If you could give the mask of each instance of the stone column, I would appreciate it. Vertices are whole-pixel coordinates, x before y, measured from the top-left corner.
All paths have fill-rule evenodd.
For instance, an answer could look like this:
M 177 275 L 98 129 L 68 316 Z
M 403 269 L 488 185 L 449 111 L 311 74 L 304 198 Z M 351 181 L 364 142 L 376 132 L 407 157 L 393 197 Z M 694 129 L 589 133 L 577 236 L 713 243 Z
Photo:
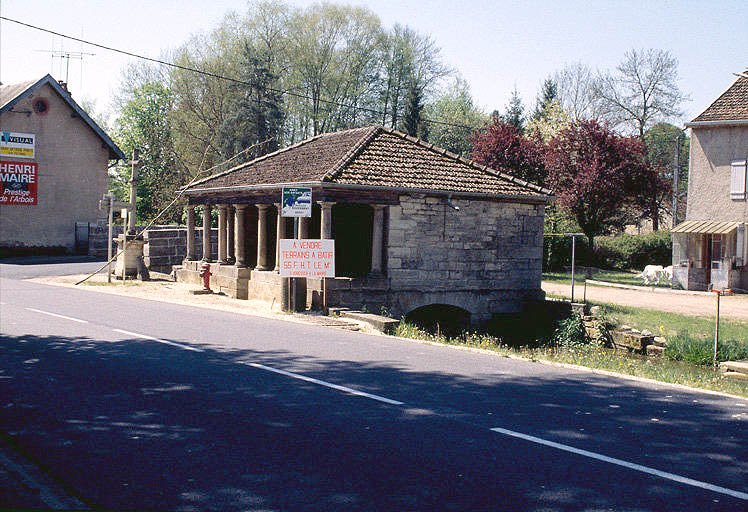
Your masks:
M 335 203 L 333 202 L 319 202 L 321 209 L 321 229 L 320 231 L 322 239 L 332 239 L 332 208 Z
M 235 261 L 235 247 L 234 243 L 235 239 L 235 215 L 234 208 L 228 204 L 227 207 L 227 259 Z
M 372 239 L 371 270 L 371 274 L 382 274 L 383 236 L 384 212 L 384 205 L 372 205 L 374 209 Z
M 195 247 L 195 207 L 190 205 L 186 207 L 187 219 L 186 246 L 186 260 L 196 260 Z
M 275 203 L 274 205 L 277 211 L 276 242 L 276 247 L 275 266 L 274 271 L 279 272 L 280 270 L 280 241 L 286 232 L 284 231 L 286 219 L 287 218 L 281 217 L 282 207 L 281 203 Z
M 267 238 L 266 234 L 267 216 L 267 211 L 270 205 L 268 204 L 257 204 L 258 212 L 258 224 L 257 265 L 254 270 L 269 270 L 267 263 Z
M 245 212 L 248 205 L 244 204 L 234 204 L 235 218 L 234 226 L 235 230 L 234 238 L 235 242 L 234 247 L 235 265 L 242 268 L 246 267 L 245 244 L 245 238 L 246 234 L 245 225 Z
M 218 264 L 227 264 L 227 242 L 228 238 L 227 227 L 227 205 L 223 204 L 217 205 L 218 209 Z
M 203 254 L 202 261 L 210 261 L 210 255 L 211 243 L 210 239 L 211 229 L 211 218 L 210 214 L 211 210 L 210 205 L 206 204 L 203 207 Z
M 308 239 L 309 237 L 310 217 L 300 217 L 299 220 L 299 239 Z

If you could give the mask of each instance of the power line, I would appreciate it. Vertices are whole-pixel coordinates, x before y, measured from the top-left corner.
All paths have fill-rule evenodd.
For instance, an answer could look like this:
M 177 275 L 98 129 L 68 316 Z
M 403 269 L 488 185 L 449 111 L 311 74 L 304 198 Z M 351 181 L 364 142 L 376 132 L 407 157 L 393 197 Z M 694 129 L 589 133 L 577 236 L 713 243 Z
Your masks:
M 199 74 L 213 78 L 228 81 L 239 84 L 246 85 L 252 87 L 251 83 L 243 80 L 198 69 L 162 60 L 149 57 L 82 39 L 64 34 L 48 29 L 3 16 L 0 16 L 0 20 L 11 22 L 29 28 L 37 30 L 106 50 L 170 67 Z M 376 109 L 354 105 L 318 98 L 316 100 L 326 104 L 368 112 L 373 114 L 385 116 L 390 114 Z M 276 93 L 314 101 L 314 97 L 291 91 L 283 91 L 267 87 L 267 90 Z M 422 121 L 435 124 L 458 128 L 466 128 L 472 130 L 476 129 L 470 126 L 423 118 Z M 395 117 L 401 118 L 402 114 Z

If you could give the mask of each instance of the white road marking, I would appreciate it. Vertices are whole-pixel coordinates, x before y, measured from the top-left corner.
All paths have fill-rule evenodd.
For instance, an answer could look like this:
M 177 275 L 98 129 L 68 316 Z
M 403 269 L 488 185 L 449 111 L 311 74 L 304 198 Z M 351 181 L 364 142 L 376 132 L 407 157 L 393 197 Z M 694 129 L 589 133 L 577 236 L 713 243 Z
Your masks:
M 66 498 L 59 496 L 51 489 L 33 476 L 23 467 L 7 458 L 4 454 L 0 453 L 0 465 L 14 472 L 27 487 L 36 492 L 37 497 L 47 506 L 51 508 L 60 510 L 65 509 L 82 507 L 83 504 L 74 498 Z
M 581 449 L 521 433 L 497 427 L 490 429 L 495 432 L 565 451 L 620 466 L 637 471 L 649 474 L 684 484 L 712 491 L 745 500 L 748 500 L 748 493 L 743 492 L 730 489 L 655 469 Z
M 197 348 L 166 340 L 146 335 L 141 334 L 119 329 L 112 329 L 116 332 L 130 336 L 132 336 L 160 343 L 178 347 L 184 349 L 197 352 L 203 352 L 203 350 Z
M 64 319 L 80 323 L 89 323 L 88 321 L 76 318 L 63 315 L 45 311 L 32 308 L 25 308 L 26 310 L 55 317 Z
M 256 363 L 241 363 L 252 367 L 280 374 L 289 377 L 308 382 L 323 386 L 350 394 L 364 397 L 392 405 L 404 405 L 403 402 L 398 401 L 360 391 L 355 389 L 339 385 L 316 379 L 299 374 L 293 373 Z

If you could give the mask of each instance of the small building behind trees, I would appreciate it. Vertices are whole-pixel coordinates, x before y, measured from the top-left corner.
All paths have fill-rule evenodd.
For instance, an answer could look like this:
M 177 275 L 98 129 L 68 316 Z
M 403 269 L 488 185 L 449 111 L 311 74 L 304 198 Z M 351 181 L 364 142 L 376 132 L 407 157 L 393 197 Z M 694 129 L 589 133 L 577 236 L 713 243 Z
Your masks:
M 280 303 L 279 242 L 281 238 L 293 238 L 292 221 L 279 215 L 283 186 L 311 187 L 313 201 L 312 218 L 300 219 L 300 238 L 336 240 L 336 277 L 326 280 L 328 306 L 364 307 L 377 313 L 383 307 L 395 315 L 405 315 L 420 308 L 438 305 L 464 310 L 474 324 L 489 320 L 493 314 L 518 312 L 525 302 L 542 299 L 541 280 L 542 244 L 544 209 L 551 196 L 549 191 L 482 166 L 400 132 L 375 126 L 319 135 L 195 183 L 184 190 L 188 200 L 188 257 L 176 276 L 180 281 L 197 282 L 201 256 L 205 261 L 218 254 L 211 269 L 219 287 L 236 298 L 259 298 Z M 198 256 L 194 248 L 195 209 L 201 207 L 203 218 L 209 221 L 212 208 L 218 211 L 218 248 Z M 307 279 L 307 304 L 319 306 L 324 283 L 319 279 Z

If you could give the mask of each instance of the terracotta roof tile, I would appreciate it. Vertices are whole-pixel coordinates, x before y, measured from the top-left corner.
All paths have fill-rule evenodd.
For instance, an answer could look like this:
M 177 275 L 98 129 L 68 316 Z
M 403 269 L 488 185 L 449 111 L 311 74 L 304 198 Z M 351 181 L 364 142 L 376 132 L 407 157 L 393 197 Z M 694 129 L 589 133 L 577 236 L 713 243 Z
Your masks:
M 703 112 L 691 122 L 725 121 L 748 120 L 748 78 L 743 77 L 739 77 L 737 81 L 729 88 Z
M 197 192 L 202 189 L 301 182 L 326 182 L 377 187 L 403 188 L 546 198 L 550 192 L 537 186 L 498 172 L 402 133 L 380 127 L 369 127 L 324 134 L 247 163 L 192 185 L 188 191 Z

